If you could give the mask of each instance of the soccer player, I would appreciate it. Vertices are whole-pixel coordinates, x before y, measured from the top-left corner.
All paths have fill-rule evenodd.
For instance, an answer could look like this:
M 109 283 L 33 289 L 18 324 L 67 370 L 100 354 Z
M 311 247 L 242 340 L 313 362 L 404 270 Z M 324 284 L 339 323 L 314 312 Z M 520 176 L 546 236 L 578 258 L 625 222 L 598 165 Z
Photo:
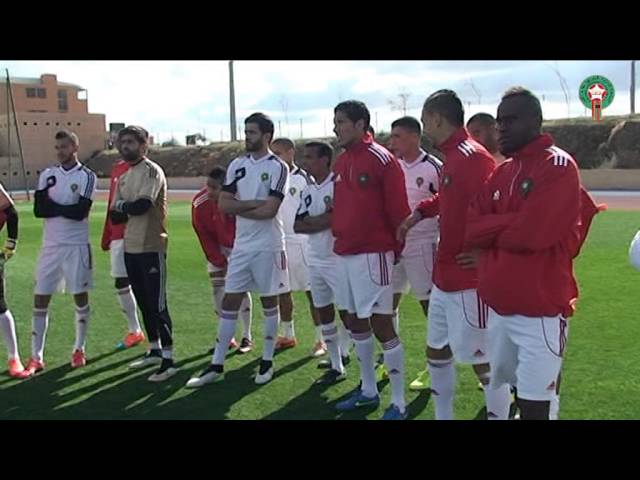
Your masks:
M 506 159 L 499 150 L 498 139 L 498 132 L 495 118 L 491 115 L 487 113 L 479 113 L 472 116 L 467 123 L 467 130 L 472 138 L 486 148 L 486 149 L 494 158 L 497 164 L 503 163 Z
M 264 342 L 263 353 L 255 383 L 264 384 L 270 381 L 274 374 L 273 358 L 279 319 L 278 296 L 290 290 L 284 241 L 283 219 L 280 207 L 288 188 L 288 166 L 269 149 L 274 130 L 273 121 L 263 113 L 254 113 L 245 119 L 245 144 L 247 153 L 233 160 L 227 170 L 226 180 L 218 201 L 222 213 L 236 215 L 236 234 L 233 249 L 228 263 L 225 292 L 215 349 L 211 363 L 200 375 L 189 380 L 186 387 L 197 388 L 209 383 L 221 381 L 224 377 L 224 361 L 230 341 L 234 334 L 241 304 L 245 294 L 251 291 L 259 291 L 264 315 Z
M 500 135 L 500 151 L 512 161 L 501 164 L 491 176 L 470 209 L 465 241 L 466 249 L 478 248 L 483 250 L 479 265 L 479 293 L 489 307 L 491 388 L 502 387 L 509 383 L 516 386 L 518 407 L 521 419 L 547 419 L 558 414 L 550 411 L 550 403 L 557 399 L 559 378 L 568 332 L 568 318 L 573 314 L 578 293 L 572 265 L 587 235 L 592 218 L 606 206 L 596 206 L 590 196 L 581 186 L 577 165 L 571 155 L 555 146 L 551 136 L 541 133 L 542 111 L 538 98 L 526 88 L 514 87 L 505 93 L 498 108 L 497 122 Z
M 427 364 L 431 379 L 436 419 L 453 419 L 453 405 L 456 381 L 454 361 L 465 364 L 471 364 L 476 375 L 483 385 L 488 419 L 508 419 L 510 394 L 508 385 L 488 389 L 490 376 L 487 323 L 487 308 L 477 291 L 478 281 L 476 268 L 467 268 L 474 257 L 463 249 L 466 216 L 469 203 L 478 193 L 495 166 L 495 161 L 486 149 L 472 139 L 464 127 L 464 109 L 458 95 L 450 90 L 439 90 L 428 97 L 423 105 L 422 118 L 425 133 L 445 156 L 439 193 L 420 203 L 398 232 L 400 238 L 423 218 L 431 218 L 439 214 L 440 236 L 433 279 L 434 285 L 430 299 L 428 313 Z
M 5 296 L 5 279 L 4 272 L 6 262 L 14 255 L 18 238 L 18 227 L 19 223 L 18 216 L 14 203 L 12 199 L 0 183 L 0 231 L 6 223 L 7 229 L 7 237 L 4 246 L 0 252 L 0 331 L 4 340 L 7 350 L 8 358 L 8 372 L 11 377 L 21 379 L 26 378 L 30 376 L 30 371 L 25 369 L 22 365 L 18 351 L 14 318 L 6 303 Z
M 89 241 L 89 230 L 88 217 L 96 190 L 96 174 L 78 161 L 77 154 L 80 141 L 75 133 L 63 130 L 56 133 L 55 137 L 58 165 L 45 169 L 40 175 L 34 201 L 34 213 L 37 218 L 44 218 L 43 242 L 37 262 L 32 327 L 32 355 L 27 367 L 31 375 L 44 369 L 43 355 L 48 321 L 48 307 L 53 293 L 60 290 L 62 286 L 74 296 L 76 335 L 70 367 L 77 368 L 86 365 L 85 345 L 88 325 L 90 320 L 89 291 L 93 285 L 92 253 Z
M 302 201 L 295 220 L 294 231 L 309 235 L 309 273 L 313 303 L 319 314 L 322 334 L 330 356 L 330 367 L 321 378 L 317 380 L 317 384 L 334 384 L 346 378 L 345 364 L 348 360 L 349 339 L 342 324 L 336 325 L 334 307 L 334 302 L 338 295 L 339 284 L 337 266 L 338 256 L 333 252 L 334 240 L 331 230 L 334 190 L 333 180 L 334 176 L 331 170 L 333 155 L 333 148 L 325 142 L 312 141 L 305 144 L 304 151 L 304 165 L 316 181 L 308 185 L 302 192 Z M 340 310 L 341 319 L 345 317 L 345 312 Z
M 148 145 L 148 132 L 139 126 L 128 126 L 118 132 L 117 144 L 120 154 L 130 167 L 119 179 L 113 201 L 110 206 L 110 216 L 112 223 L 116 225 L 126 223 L 124 235 L 124 256 L 127 274 L 134 294 L 141 311 L 150 349 L 142 358 L 130 364 L 130 368 L 138 369 L 153 365 L 159 365 L 159 369 L 147 379 L 152 382 L 163 382 L 177 373 L 173 358 L 172 320 L 167 306 L 166 289 L 167 276 L 166 267 L 166 254 L 168 235 L 166 224 L 167 216 L 167 184 L 164 172 L 161 167 L 146 157 Z
M 107 212 L 101 242 L 102 251 L 110 251 L 111 275 L 114 279 L 117 298 L 126 317 L 128 325 L 128 332 L 124 339 L 115 347 L 122 350 L 139 344 L 145 340 L 138 318 L 137 305 L 130 284 L 124 260 L 124 238 L 125 224 L 113 225 L 110 219 L 110 214 L 108 209 Z M 108 204 L 112 203 L 120 177 L 129 169 L 129 164 L 123 160 L 119 160 L 112 166 Z
M 304 189 L 313 182 L 309 175 L 295 163 L 295 145 L 289 138 L 277 138 L 272 142 L 271 147 L 273 153 L 286 163 L 289 169 L 289 187 L 281 206 L 285 236 L 285 242 L 291 291 L 280 295 L 279 302 L 283 335 L 279 337 L 276 343 L 276 350 L 291 348 L 297 344 L 293 319 L 293 308 L 292 291 L 304 291 L 308 299 L 310 312 L 315 328 L 316 340 L 311 353 L 314 358 L 326 354 L 326 346 L 322 339 L 322 333 L 317 311 L 314 307 L 311 297 L 308 265 L 309 249 L 307 235 L 294 232 L 294 224 L 296 215 L 301 203 L 301 194 Z
M 363 102 L 352 100 L 337 104 L 334 110 L 334 131 L 338 138 L 338 143 L 347 150 L 337 158 L 334 168 L 334 209 L 332 217 L 332 229 L 335 239 L 334 251 L 338 256 L 339 297 L 337 303 L 351 314 L 348 327 L 353 337 L 361 372 L 361 386 L 346 400 L 335 405 L 338 411 L 347 411 L 366 406 L 378 406 L 380 401 L 375 379 L 374 358 L 375 342 L 371 331 L 382 344 L 386 369 L 389 373 L 392 392 L 392 402 L 383 415 L 383 419 L 398 420 L 407 418 L 404 391 L 404 354 L 403 347 L 393 327 L 393 293 L 391 278 L 394 260 L 402 252 L 402 244 L 396 240 L 395 231 L 410 213 L 402 170 L 394 156 L 374 141 L 367 131 L 370 120 L 369 110 Z
M 422 219 L 407 235 L 406 242 L 398 264 L 394 266 L 392 280 L 394 293 L 393 312 L 394 330 L 399 333 L 399 304 L 403 293 L 407 293 L 410 286 L 414 295 L 419 302 L 426 318 L 432 286 L 433 265 L 438 237 L 438 218 Z M 422 131 L 419 121 L 412 117 L 402 117 L 392 123 L 390 145 L 399 160 L 404 176 L 409 205 L 414 210 L 422 200 L 433 197 L 439 189 L 439 178 L 442 167 L 441 161 L 423 150 L 420 145 Z M 410 385 L 411 390 L 422 390 L 428 388 L 428 370 L 424 370 Z
M 220 318 L 222 310 L 222 300 L 224 295 L 225 281 L 228 259 L 232 250 L 235 234 L 235 217 L 221 213 L 218 207 L 218 200 L 226 174 L 225 168 L 221 166 L 216 166 L 209 173 L 206 186 L 197 193 L 192 202 L 192 225 L 201 245 L 203 251 L 207 260 L 207 268 L 212 286 L 215 314 Z M 239 346 L 233 337 L 230 342 L 230 348 L 237 348 L 239 353 L 244 354 L 252 350 L 253 346 L 251 332 L 251 325 L 252 307 L 251 296 L 247 293 L 242 302 L 239 315 L 243 324 L 243 334 Z

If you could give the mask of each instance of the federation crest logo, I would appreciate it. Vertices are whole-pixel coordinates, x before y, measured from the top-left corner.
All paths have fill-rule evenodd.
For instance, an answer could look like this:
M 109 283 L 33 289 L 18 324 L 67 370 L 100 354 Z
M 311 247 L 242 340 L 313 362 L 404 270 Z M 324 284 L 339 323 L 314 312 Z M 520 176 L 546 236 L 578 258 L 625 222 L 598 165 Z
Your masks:
M 498 201 L 500 198 L 500 192 L 501 191 L 497 190 L 493 193 L 493 199 L 494 201 Z
M 522 195 L 526 198 L 533 187 L 533 182 L 531 179 L 527 178 L 528 179 L 523 180 L 520 187 Z
M 269 180 L 269 174 L 267 172 L 263 172 L 261 176 L 261 180 L 264 182 Z
M 325 205 L 331 205 L 332 201 L 332 197 L 328 195 L 326 196 L 325 196 L 323 200 L 324 200 Z
M 421 177 L 417 177 L 416 182 L 417 186 L 420 187 L 421 187 L 424 182 L 424 179 Z
M 443 178 L 443 182 L 442 182 L 445 187 L 449 187 L 450 186 L 452 182 L 452 178 L 451 175 L 445 175 Z
M 615 96 L 615 89 L 611 81 L 605 77 L 600 75 L 593 75 L 586 78 L 581 84 L 579 90 L 579 97 L 582 104 L 587 108 L 591 108 L 592 115 L 592 119 L 599 121 L 602 119 L 602 110 L 610 106 Z
M 291 187 L 289 191 L 290 195 L 295 196 L 295 195 L 297 191 L 298 190 L 294 187 Z
M 359 175 L 358 180 L 361 186 L 365 186 L 367 183 L 368 185 L 369 177 L 367 173 L 363 173 Z
M 75 184 L 71 184 L 70 188 L 73 193 L 75 193 L 78 189 L 78 185 L 74 183 Z

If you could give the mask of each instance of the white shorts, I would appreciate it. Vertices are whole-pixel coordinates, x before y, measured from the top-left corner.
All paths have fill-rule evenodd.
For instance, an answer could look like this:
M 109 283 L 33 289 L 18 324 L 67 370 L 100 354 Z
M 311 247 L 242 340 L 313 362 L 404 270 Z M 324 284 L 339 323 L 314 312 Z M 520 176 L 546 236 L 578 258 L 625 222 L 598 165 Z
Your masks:
M 629 253 L 629 257 L 631 265 L 638 270 L 640 270 L 640 231 L 638 231 L 632 241 L 630 246 Z
M 314 307 L 319 308 L 325 307 L 334 303 L 338 295 L 339 285 L 337 266 L 335 265 L 313 265 L 309 267 L 309 271 L 311 288 L 311 293 Z
M 539 401 L 548 401 L 553 399 L 556 391 L 557 378 L 561 370 L 563 356 L 568 334 L 568 325 L 566 319 L 560 315 L 555 317 L 526 317 L 521 315 L 501 316 L 489 308 L 489 325 L 491 381 L 495 387 L 506 383 L 516 386 L 518 396 L 526 400 Z
M 217 273 L 225 270 L 227 268 L 225 267 L 218 267 L 214 265 L 210 262 L 208 260 L 207 265 L 207 272 L 210 273 Z M 229 259 L 232 250 L 228 248 L 224 247 L 221 247 L 220 249 L 223 255 L 228 259 Z
M 285 241 L 288 266 L 289 278 L 291 291 L 309 291 L 311 287 L 310 284 L 309 269 L 307 261 L 308 255 L 308 245 L 305 243 L 286 243 Z
M 442 349 L 449 344 L 456 362 L 470 364 L 481 364 L 489 362 L 487 321 L 489 308 L 482 302 L 475 289 L 452 292 L 444 292 L 434 285 L 429 304 L 427 344 L 432 349 Z
M 112 240 L 110 243 L 111 269 L 111 274 L 112 278 L 127 278 L 128 276 L 124 260 L 124 239 L 119 239 L 117 240 Z
M 233 250 L 228 263 L 227 270 L 225 292 L 230 293 L 258 292 L 263 297 L 268 297 L 290 292 L 286 255 L 284 251 L 278 252 L 244 252 L 237 250 Z
M 42 247 L 37 260 L 35 295 L 51 295 L 57 292 L 67 292 L 73 295 L 86 292 L 92 289 L 93 285 L 92 256 L 90 244 L 81 245 Z
M 338 256 L 337 264 L 338 288 L 336 299 L 339 309 L 348 311 L 361 319 L 368 319 L 373 314 L 391 315 L 393 311 L 393 291 L 391 283 L 391 278 L 394 256 L 394 252 L 372 253 Z
M 394 294 L 405 294 L 409 292 L 409 287 L 416 298 L 421 301 L 429 300 L 433 286 L 432 279 L 434 260 L 436 249 L 436 244 L 429 243 L 418 246 L 422 254 L 405 257 L 401 257 L 399 263 L 394 266 L 392 280 Z

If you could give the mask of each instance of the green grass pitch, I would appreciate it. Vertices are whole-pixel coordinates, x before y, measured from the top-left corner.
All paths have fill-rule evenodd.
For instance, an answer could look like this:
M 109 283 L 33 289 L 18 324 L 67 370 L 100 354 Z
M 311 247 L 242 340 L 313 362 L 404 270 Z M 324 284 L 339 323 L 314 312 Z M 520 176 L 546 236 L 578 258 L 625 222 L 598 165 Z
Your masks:
M 68 294 L 55 296 L 50 309 L 50 322 L 45 351 L 46 371 L 30 380 L 16 381 L 0 373 L 0 419 L 377 419 L 391 398 L 388 384 L 382 389 L 382 406 L 378 410 L 339 416 L 332 405 L 357 385 L 359 375 L 354 361 L 348 368 L 348 380 L 332 387 L 313 386 L 313 381 L 322 373 L 309 355 L 313 340 L 313 331 L 304 295 L 294 294 L 298 347 L 276 355 L 274 380 L 265 386 L 255 386 L 251 377 L 257 367 L 262 347 L 261 308 L 254 298 L 254 337 L 257 347 L 246 356 L 228 356 L 225 381 L 193 392 L 183 387 L 189 377 L 206 366 L 217 325 L 212 309 L 210 287 L 201 250 L 191 227 L 189 202 L 171 201 L 169 231 L 168 303 L 174 323 L 176 360 L 181 371 L 168 381 L 157 385 L 146 380 L 151 371 L 130 371 L 126 365 L 144 352 L 140 346 L 128 351 L 115 351 L 115 345 L 124 336 L 126 321 L 120 310 L 109 273 L 109 256 L 98 248 L 106 203 L 97 201 L 90 218 L 94 261 L 94 289 L 89 296 L 93 311 L 87 344 L 88 366 L 72 371 L 69 364 L 74 335 L 72 299 Z M 640 274 L 627 263 L 627 247 L 637 228 L 637 212 L 609 211 L 597 216 L 576 268 L 581 292 L 577 315 L 570 320 L 569 339 L 563 373 L 560 418 L 565 419 L 631 419 L 640 417 L 637 393 L 640 389 L 640 350 L 636 347 L 640 334 Z M 37 253 L 41 242 L 41 221 L 34 218 L 29 204 L 21 203 L 20 240 L 16 256 L 6 265 L 7 301 L 16 319 L 20 352 L 25 363 L 29 356 L 33 279 Z M 406 347 L 406 386 L 423 366 L 426 322 L 415 299 L 406 296 L 401 305 L 401 337 Z M 456 419 L 473 419 L 480 416 L 484 399 L 469 367 L 458 367 L 458 386 L 455 404 Z M 434 409 L 427 393 L 406 392 L 411 419 L 434 419 Z

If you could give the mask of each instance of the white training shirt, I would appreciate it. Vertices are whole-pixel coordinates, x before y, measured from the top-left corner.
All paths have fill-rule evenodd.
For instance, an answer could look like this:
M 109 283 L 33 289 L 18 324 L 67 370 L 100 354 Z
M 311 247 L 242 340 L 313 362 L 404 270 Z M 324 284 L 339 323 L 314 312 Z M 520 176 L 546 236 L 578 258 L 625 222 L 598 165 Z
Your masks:
M 40 174 L 37 189 L 42 190 L 49 185 L 48 194 L 51 200 L 61 205 L 72 205 L 78 203 L 80 196 L 93 200 L 95 196 L 96 186 L 96 174 L 79 162 L 68 171 L 59 165 L 47 168 Z M 84 245 L 89 244 L 89 228 L 88 217 L 80 221 L 60 217 L 44 218 L 43 239 L 43 247 L 74 245 Z
M 250 200 L 265 200 L 271 195 L 283 199 L 289 187 L 288 179 L 289 175 L 287 164 L 270 151 L 266 155 L 258 159 L 254 159 L 249 153 L 233 160 L 228 167 L 223 191 L 233 193 L 236 199 L 243 201 Z M 263 220 L 256 220 L 244 218 L 238 215 L 236 219 L 236 235 L 233 249 L 245 252 L 256 252 L 263 251 L 278 252 L 284 250 L 284 232 L 281 206 L 274 218 Z
M 305 188 L 302 193 L 302 201 L 297 215 L 303 216 L 305 215 L 316 216 L 322 215 L 333 208 L 334 188 L 334 174 L 330 173 L 328 177 L 320 184 L 312 183 Z M 308 234 L 309 242 L 309 266 L 322 266 L 333 265 L 338 256 L 334 253 L 334 238 L 330 227 L 327 229 L 317 233 Z
M 295 166 L 289 176 L 289 188 L 288 188 L 281 206 L 284 227 L 285 241 L 286 244 L 303 244 L 308 242 L 308 236 L 305 234 L 298 234 L 294 232 L 294 228 L 295 218 L 301 204 L 301 195 L 303 190 L 312 183 L 310 176 L 301 168 Z
M 413 211 L 422 200 L 433 197 L 439 189 L 439 179 L 443 164 L 440 160 L 421 149 L 420 154 L 416 160 L 409 164 L 403 159 L 399 157 L 399 162 L 404 174 L 409 207 Z M 438 224 L 438 217 L 423 219 L 412 228 L 407 235 L 405 248 L 402 255 L 406 256 L 422 252 L 419 246 L 428 243 L 433 243 L 437 241 L 439 229 Z

